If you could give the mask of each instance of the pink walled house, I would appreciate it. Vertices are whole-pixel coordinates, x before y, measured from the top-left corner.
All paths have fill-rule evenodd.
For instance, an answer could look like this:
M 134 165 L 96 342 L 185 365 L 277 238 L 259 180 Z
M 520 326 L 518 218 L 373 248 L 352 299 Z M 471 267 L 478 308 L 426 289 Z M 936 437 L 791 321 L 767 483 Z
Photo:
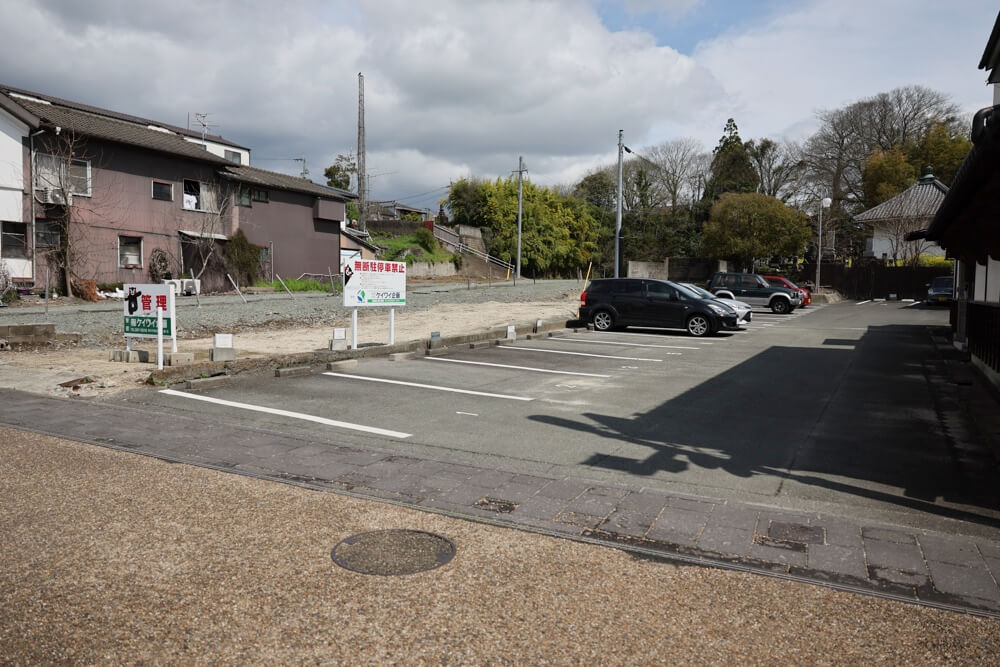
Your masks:
M 186 277 L 201 270 L 206 248 L 221 256 L 221 244 L 239 228 L 261 251 L 261 267 L 286 278 L 309 274 L 324 275 L 339 264 L 341 228 L 352 193 L 318 185 L 306 179 L 249 167 L 249 149 L 218 137 L 18 89 L 0 86 L 0 156 L 20 154 L 20 169 L 0 170 L 0 258 L 18 283 L 39 288 L 47 276 L 57 284 L 62 276 L 49 258 L 60 251 L 68 228 L 74 280 L 92 279 L 100 283 L 149 282 L 150 260 L 154 253 L 165 255 L 171 277 Z M 217 264 L 206 289 L 225 288 L 224 270 Z

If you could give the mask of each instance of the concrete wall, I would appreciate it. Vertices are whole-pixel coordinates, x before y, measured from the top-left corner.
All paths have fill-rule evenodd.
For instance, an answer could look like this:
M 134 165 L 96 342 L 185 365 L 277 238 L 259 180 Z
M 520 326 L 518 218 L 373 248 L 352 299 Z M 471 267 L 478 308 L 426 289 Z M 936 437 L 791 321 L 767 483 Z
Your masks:
M 443 262 L 434 264 L 423 262 L 416 262 L 407 266 L 407 277 L 412 278 L 447 277 L 464 275 L 457 271 L 452 263 L 447 263 Z

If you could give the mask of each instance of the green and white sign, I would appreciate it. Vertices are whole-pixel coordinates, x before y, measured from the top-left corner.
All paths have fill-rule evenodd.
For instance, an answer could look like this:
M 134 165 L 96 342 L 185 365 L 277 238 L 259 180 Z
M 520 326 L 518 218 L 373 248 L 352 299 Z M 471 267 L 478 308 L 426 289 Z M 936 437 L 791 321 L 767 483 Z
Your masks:
M 170 284 L 124 284 L 124 322 L 123 329 L 125 337 L 157 337 L 157 310 L 163 311 L 162 322 L 162 333 L 164 337 L 175 338 L 175 319 L 174 286 Z

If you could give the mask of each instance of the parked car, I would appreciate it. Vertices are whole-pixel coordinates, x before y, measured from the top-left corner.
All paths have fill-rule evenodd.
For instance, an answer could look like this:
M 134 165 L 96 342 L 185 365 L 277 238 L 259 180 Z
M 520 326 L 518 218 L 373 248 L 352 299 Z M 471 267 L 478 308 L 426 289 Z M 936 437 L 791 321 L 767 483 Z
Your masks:
M 933 279 L 928 285 L 926 303 L 930 305 L 943 304 L 948 304 L 954 299 L 954 281 L 952 276 L 940 276 Z
M 773 275 L 763 275 L 764 279 L 768 281 L 772 286 L 781 287 L 798 290 L 802 301 L 801 307 L 805 307 L 811 304 L 811 292 L 808 288 L 800 287 L 783 276 Z
M 690 335 L 698 337 L 710 335 L 722 330 L 738 330 L 737 315 L 735 311 L 717 300 L 703 298 L 676 283 L 662 280 L 631 278 L 603 278 L 591 280 L 582 294 L 579 315 L 580 320 L 592 323 L 597 331 L 606 331 L 616 327 L 638 326 L 686 329 Z
M 774 313 L 783 314 L 792 312 L 795 308 L 801 305 L 801 296 L 799 290 L 772 286 L 760 275 L 751 273 L 717 272 L 710 278 L 707 289 L 717 296 L 743 301 L 753 306 L 762 306 L 770 308 Z
M 687 288 L 702 298 L 714 299 L 732 308 L 737 314 L 737 319 L 738 325 L 745 325 L 751 322 L 752 318 L 752 307 L 747 303 L 733 299 L 719 297 L 704 289 L 691 283 L 682 282 L 677 284 Z

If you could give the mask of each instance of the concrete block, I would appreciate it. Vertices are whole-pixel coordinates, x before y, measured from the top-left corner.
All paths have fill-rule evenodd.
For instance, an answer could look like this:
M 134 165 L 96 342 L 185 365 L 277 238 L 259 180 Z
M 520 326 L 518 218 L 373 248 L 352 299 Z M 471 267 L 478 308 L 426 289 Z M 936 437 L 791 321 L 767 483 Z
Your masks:
M 469 344 L 469 349 L 480 349 L 490 347 L 493 343 L 493 341 L 486 340 L 482 341 L 476 341 Z
M 311 373 L 311 367 L 307 366 L 298 366 L 294 367 L 289 367 L 276 369 L 275 374 L 276 377 L 294 377 L 310 375 Z
M 149 351 L 143 350 L 112 350 L 109 354 L 109 361 L 115 361 L 129 363 L 148 363 L 150 356 Z
M 413 352 L 396 352 L 398 353 L 393 353 L 388 356 L 389 361 L 403 361 L 415 358 Z
M 232 361 L 236 359 L 236 352 L 234 348 L 224 348 L 214 347 L 209 349 L 209 357 L 211 361 Z
M 438 348 L 427 349 L 425 352 L 425 356 L 435 357 L 440 356 L 444 356 L 450 352 L 449 348 L 445 347 L 436 347 Z
M 194 353 L 182 353 L 178 352 L 176 353 L 165 353 L 164 363 L 168 366 L 176 366 L 189 365 L 194 363 Z
M 354 368 L 358 366 L 358 359 L 346 359 L 341 361 L 330 362 L 326 365 L 327 370 L 335 371 L 336 370 L 342 370 Z

